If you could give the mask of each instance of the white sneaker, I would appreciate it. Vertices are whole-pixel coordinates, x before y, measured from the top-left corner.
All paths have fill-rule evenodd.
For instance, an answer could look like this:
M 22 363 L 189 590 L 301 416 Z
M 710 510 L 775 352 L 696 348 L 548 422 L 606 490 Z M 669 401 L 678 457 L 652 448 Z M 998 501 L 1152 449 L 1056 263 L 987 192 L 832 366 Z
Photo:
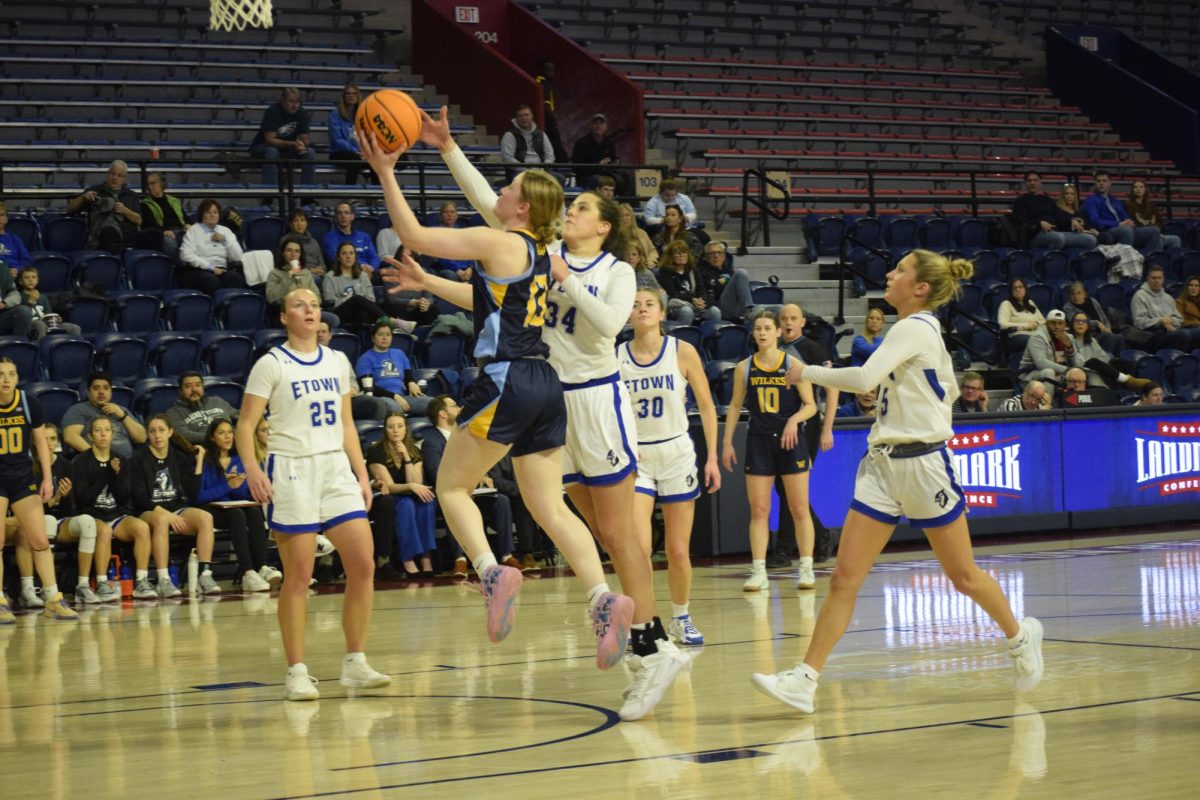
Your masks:
M 797 589 L 804 590 L 810 590 L 815 588 L 815 578 L 812 565 L 802 565 L 799 567 L 797 582 Z
M 812 714 L 815 708 L 814 697 L 818 683 L 803 672 L 803 667 L 798 667 L 771 675 L 755 673 L 752 678 L 752 683 L 758 691 L 791 707 L 805 714 Z
M 387 687 L 391 682 L 391 677 L 372 669 L 365 660 L 358 661 L 343 660 L 341 676 L 339 681 L 342 686 L 355 689 L 369 689 Z
M 282 572 L 275 568 L 265 564 L 258 572 L 261 577 L 273 588 L 278 586 L 282 581 L 283 577 Z
M 169 577 L 158 578 L 156 589 L 158 597 L 167 599 L 181 597 L 182 591 L 173 583 Z
M 157 600 L 158 594 L 154 586 L 147 577 L 137 581 L 132 595 L 134 599 L 143 600 Z
M 1015 686 L 1017 690 L 1023 692 L 1032 690 L 1039 684 L 1043 676 L 1044 666 L 1042 651 L 1043 627 L 1038 619 L 1026 616 L 1020 623 L 1020 627 L 1025 636 L 1025 641 L 1018 646 L 1009 648 L 1009 654 L 1012 659 L 1016 677 Z
M 765 571 L 758 572 L 752 571 L 750 575 L 744 583 L 742 589 L 746 592 L 750 592 L 769 591 L 769 580 Z
M 335 551 L 335 547 L 327 537 L 321 534 L 316 534 L 316 557 L 320 558 L 331 554 Z
M 262 577 L 259 573 L 252 570 L 247 570 L 242 576 L 242 588 L 244 592 L 269 592 L 271 588 L 270 583 Z
M 211 571 L 205 571 L 199 575 L 198 585 L 200 593 L 208 595 L 213 594 L 219 594 L 223 592 L 222 588 L 215 580 Z
M 75 602 L 80 605 L 87 604 L 99 604 L 101 601 L 97 594 L 86 584 L 84 585 L 77 585 L 74 592 Z
M 688 665 L 689 659 L 673 644 L 666 640 L 657 640 L 658 651 L 651 655 L 640 657 L 640 668 L 633 672 L 633 683 L 629 688 L 625 701 L 619 711 L 619 716 L 622 721 L 632 721 L 640 719 L 652 711 L 661 700 L 667 689 L 681 670 Z
M 111 582 L 105 581 L 97 583 L 96 595 L 101 603 L 119 602 L 121 598 L 119 587 Z
M 27 608 L 43 608 L 45 604 L 42 594 L 42 589 L 39 587 L 22 587 L 20 597 L 23 605 Z
M 305 665 L 299 664 L 289 668 L 285 682 L 284 699 L 290 701 L 310 701 L 319 699 L 319 692 L 316 687 L 318 683 L 317 679 L 310 676 Z
M 672 618 L 668 625 L 667 632 L 672 641 L 689 646 L 704 645 L 704 636 L 692 622 L 689 614 L 681 617 Z

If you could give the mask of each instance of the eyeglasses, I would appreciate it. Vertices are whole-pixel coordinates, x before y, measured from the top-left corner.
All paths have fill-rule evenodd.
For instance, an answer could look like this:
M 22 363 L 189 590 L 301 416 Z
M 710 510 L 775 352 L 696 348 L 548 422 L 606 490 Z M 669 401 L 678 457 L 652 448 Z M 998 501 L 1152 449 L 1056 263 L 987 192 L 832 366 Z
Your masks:
M 962 387 L 963 391 L 983 391 L 983 386 L 977 386 L 965 385 Z

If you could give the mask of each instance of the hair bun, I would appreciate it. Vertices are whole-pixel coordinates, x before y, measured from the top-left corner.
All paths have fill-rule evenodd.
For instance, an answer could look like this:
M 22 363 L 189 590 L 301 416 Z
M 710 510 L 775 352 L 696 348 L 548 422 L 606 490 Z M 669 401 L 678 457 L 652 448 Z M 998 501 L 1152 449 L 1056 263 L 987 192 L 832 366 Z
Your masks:
M 974 264 L 969 260 L 958 258 L 960 259 L 954 259 L 949 262 L 949 271 L 954 278 L 959 281 L 965 281 L 970 279 L 974 273 Z

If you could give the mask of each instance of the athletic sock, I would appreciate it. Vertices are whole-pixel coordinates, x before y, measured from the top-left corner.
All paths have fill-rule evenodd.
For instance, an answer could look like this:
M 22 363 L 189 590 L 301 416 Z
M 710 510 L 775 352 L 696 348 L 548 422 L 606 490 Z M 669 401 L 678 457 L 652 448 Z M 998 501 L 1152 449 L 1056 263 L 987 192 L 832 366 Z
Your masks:
M 482 576 L 485 569 L 491 566 L 498 565 L 495 556 L 489 550 L 472 562 L 478 576 Z
M 689 616 L 689 604 L 687 603 L 680 605 L 672 603 L 671 606 L 673 618 L 679 618 Z
M 144 569 L 138 569 L 135 571 L 136 581 L 142 581 L 148 579 L 148 570 Z
M 820 675 L 820 673 L 809 665 L 802 663 L 799 670 L 815 683 L 817 682 Z
M 1015 637 L 1005 639 L 1010 649 L 1015 649 L 1024 644 L 1027 639 L 1027 634 L 1023 627 Z
M 199 564 L 199 571 L 201 574 L 206 573 L 211 573 L 211 562 L 201 561 Z
M 593 587 L 587 591 L 587 596 L 589 609 L 594 609 L 596 605 L 604 594 L 611 591 L 608 584 L 605 581 Z
M 813 565 L 814 560 L 812 556 L 806 557 L 803 556 L 799 558 L 800 563 L 800 567 L 802 568 L 806 567 L 811 568 Z
M 171 582 L 168 568 L 157 568 L 157 577 L 158 581 L 167 581 Z
M 53 600 L 59 596 L 59 589 L 57 584 L 44 586 L 44 599 L 48 602 Z
M 34 576 L 20 576 L 20 587 L 22 591 L 34 589 Z
M 80 575 L 77 580 L 77 587 L 89 587 L 89 582 L 88 577 Z
M 345 663 L 365 663 L 365 653 L 361 652 L 353 652 L 351 653 L 347 653 L 344 659 Z
M 765 572 L 766 566 L 765 559 L 753 559 L 752 562 L 752 571 L 756 573 Z

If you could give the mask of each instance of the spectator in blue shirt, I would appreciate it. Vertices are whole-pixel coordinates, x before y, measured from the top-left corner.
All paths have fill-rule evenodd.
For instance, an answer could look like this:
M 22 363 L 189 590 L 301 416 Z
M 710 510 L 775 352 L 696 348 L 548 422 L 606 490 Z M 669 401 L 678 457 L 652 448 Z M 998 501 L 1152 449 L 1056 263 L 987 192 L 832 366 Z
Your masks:
M 390 409 L 407 414 L 424 415 L 431 399 L 425 395 L 413 376 L 411 362 L 402 350 L 392 348 L 393 332 L 390 323 L 380 322 L 372 328 L 372 348 L 361 354 L 354 368 L 365 393 L 384 398 Z
M 885 319 L 882 310 L 878 308 L 871 308 L 865 319 L 863 333 L 855 337 L 852 344 L 851 361 L 851 366 L 862 366 L 870 356 L 883 342 L 883 330 Z
M 6 227 L 8 220 L 7 208 L 5 202 L 0 202 L 0 263 L 8 267 L 11 275 L 15 276 L 17 272 L 32 263 L 31 257 L 22 240 L 14 234 L 6 232 Z
M 875 417 L 877 413 L 876 405 L 877 393 L 874 388 L 867 392 L 855 395 L 848 401 L 838 406 L 836 412 L 836 418 L 868 417 Z
M 330 160 L 350 162 L 345 165 L 345 183 L 354 185 L 365 168 L 365 163 L 361 161 L 354 122 L 356 113 L 361 99 L 361 94 L 357 85 L 349 81 L 342 89 L 341 98 L 337 106 L 329 112 L 328 129 L 330 144 Z M 374 174 L 368 169 L 366 171 L 369 183 Z
M 337 251 L 345 241 L 354 245 L 359 261 L 374 281 L 374 272 L 380 265 L 380 260 L 370 236 L 353 228 L 355 213 L 353 208 L 348 202 L 338 203 L 335 209 L 335 227 L 322 238 L 322 248 L 326 264 L 333 265 L 337 264 Z
M 678 205 L 688 224 L 694 223 L 698 217 L 693 201 L 686 195 L 679 192 L 677 182 L 672 179 L 664 179 L 660 184 L 659 192 L 647 201 L 643 211 L 643 221 L 648 226 L 657 226 L 663 224 L 666 207 L 673 205 Z
M 1144 252 L 1152 252 L 1160 250 L 1162 245 L 1160 229 L 1152 226 L 1138 226 L 1128 213 L 1123 203 L 1110 193 L 1111 183 L 1109 175 L 1103 171 L 1098 171 L 1094 177 L 1094 193 L 1084 201 L 1082 209 L 1090 226 L 1100 231 L 1100 242 L 1106 244 L 1128 244 Z

